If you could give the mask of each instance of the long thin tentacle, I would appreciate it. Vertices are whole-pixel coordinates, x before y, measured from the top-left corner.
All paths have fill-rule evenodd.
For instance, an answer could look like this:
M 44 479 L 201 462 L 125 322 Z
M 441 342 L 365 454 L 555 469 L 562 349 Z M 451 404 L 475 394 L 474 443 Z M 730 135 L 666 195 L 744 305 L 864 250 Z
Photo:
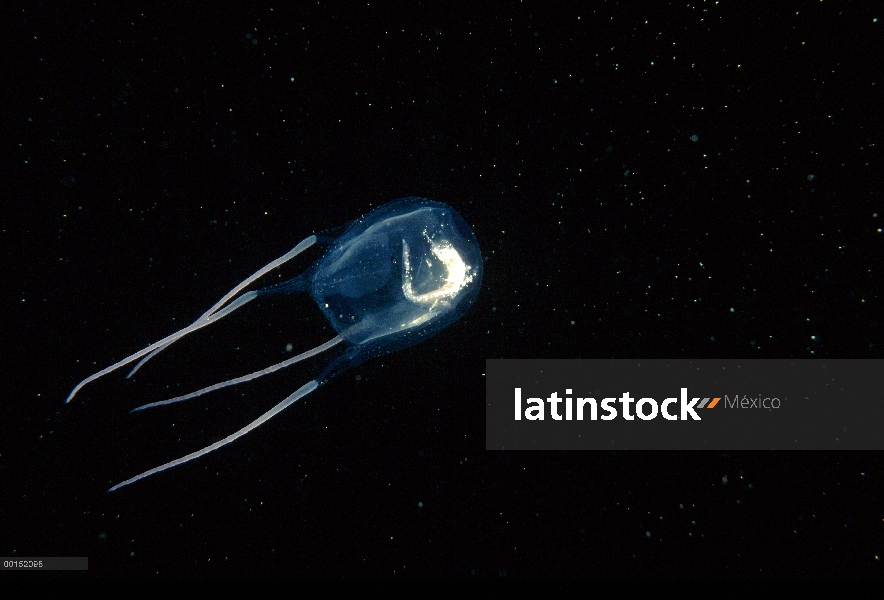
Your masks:
M 136 476 L 126 480 L 110 488 L 107 492 L 112 492 L 141 479 L 203 456 L 243 436 L 267 421 L 301 398 L 318 388 L 319 382 L 315 380 L 307 383 L 291 395 L 247 426 L 219 441 L 214 443 L 207 447 L 167 463 L 144 472 Z
M 284 264 L 317 242 L 317 236 L 313 235 L 305 239 L 284 255 L 269 263 L 236 286 L 193 323 L 197 323 L 212 316 L 223 305 L 243 289 L 270 271 Z M 170 342 L 157 348 L 145 357 L 127 374 L 126 379 L 130 378 L 136 372 L 149 360 L 169 346 L 174 342 Z
M 135 408 L 130 412 L 135 412 L 150 408 L 167 405 L 194 398 L 219 389 L 253 380 L 282 369 L 321 353 L 343 341 L 343 337 L 338 335 L 327 342 L 310 350 L 304 352 L 296 356 L 261 370 L 237 378 L 214 384 L 191 393 L 169 399 L 146 404 Z
M 79 390 L 85 385 L 130 363 L 162 346 L 169 344 L 192 332 L 207 326 L 224 317 L 257 297 L 257 292 L 247 292 L 238 298 L 231 304 L 215 313 L 205 320 L 194 323 L 139 351 L 88 377 L 75 386 L 64 403 L 70 402 Z

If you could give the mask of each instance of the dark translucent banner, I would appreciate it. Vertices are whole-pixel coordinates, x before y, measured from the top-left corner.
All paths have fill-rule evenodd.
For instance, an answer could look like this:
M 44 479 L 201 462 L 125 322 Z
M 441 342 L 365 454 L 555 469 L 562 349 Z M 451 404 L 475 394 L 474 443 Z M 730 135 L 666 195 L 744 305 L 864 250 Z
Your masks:
M 579 360 L 486 360 L 486 449 L 513 450 L 884 450 L 884 360 Z

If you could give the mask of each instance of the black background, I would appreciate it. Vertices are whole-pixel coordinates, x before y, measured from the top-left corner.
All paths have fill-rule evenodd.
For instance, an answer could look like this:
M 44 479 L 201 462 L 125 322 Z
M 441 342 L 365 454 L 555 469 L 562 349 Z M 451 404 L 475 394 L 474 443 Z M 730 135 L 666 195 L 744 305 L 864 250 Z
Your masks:
M 881 358 L 883 15 L 875 2 L 749 3 L 419 4 L 227 3 L 25 3 L 3 7 L 2 170 L 3 367 L 0 556 L 89 556 L 89 576 L 164 575 L 535 577 L 880 577 L 884 547 L 880 453 L 743 453 L 485 452 L 483 362 L 488 358 Z M 244 439 L 206 457 L 107 495 L 109 485 L 204 446 L 241 427 L 311 378 L 309 366 L 172 407 L 130 415 L 131 408 L 266 366 L 334 335 L 307 295 L 261 300 L 165 352 L 127 382 L 118 372 L 86 387 L 70 405 L 61 402 L 79 380 L 193 320 L 240 280 L 316 231 L 340 225 L 387 201 L 411 194 L 453 205 L 473 228 L 486 258 L 483 288 L 473 310 L 432 340 L 349 370 Z M 315 252 L 282 273 L 293 275 L 319 257 Z

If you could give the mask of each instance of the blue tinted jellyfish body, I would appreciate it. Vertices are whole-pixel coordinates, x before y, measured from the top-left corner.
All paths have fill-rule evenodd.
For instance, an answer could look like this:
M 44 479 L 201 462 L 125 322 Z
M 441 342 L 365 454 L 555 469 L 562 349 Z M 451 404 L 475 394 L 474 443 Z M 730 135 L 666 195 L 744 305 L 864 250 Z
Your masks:
M 347 349 L 328 364 L 318 377 L 307 383 L 244 428 L 207 447 L 135 476 L 112 487 L 112 491 L 146 477 L 202 456 L 248 433 L 341 372 L 370 358 L 412 346 L 434 335 L 461 317 L 470 307 L 478 294 L 482 277 L 482 259 L 475 235 L 460 215 L 447 205 L 425 199 L 408 197 L 385 204 L 346 225 L 339 237 L 314 235 L 307 238 L 286 254 L 265 266 L 234 288 L 192 324 L 92 375 L 78 384 L 66 399 L 68 403 L 85 384 L 139 359 L 130 376 L 148 360 L 177 340 L 220 319 L 260 296 L 308 292 L 337 333 L 335 337 L 319 346 L 265 369 L 207 387 L 189 394 L 141 406 L 136 411 L 182 401 L 225 387 L 249 381 L 312 357 L 342 343 Z M 257 279 L 296 256 L 314 244 L 329 246 L 322 257 L 302 274 L 288 281 L 253 291 L 240 293 Z

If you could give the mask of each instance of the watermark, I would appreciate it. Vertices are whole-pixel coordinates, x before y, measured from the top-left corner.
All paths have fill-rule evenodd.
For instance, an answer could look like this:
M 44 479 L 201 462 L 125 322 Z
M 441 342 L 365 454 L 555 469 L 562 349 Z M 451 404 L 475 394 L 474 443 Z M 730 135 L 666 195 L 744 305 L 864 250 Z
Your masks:
M 590 420 L 602 420 L 609 421 L 621 417 L 626 420 L 642 419 L 648 421 L 659 416 L 670 421 L 691 419 L 702 420 L 697 410 L 716 408 L 722 397 L 688 398 L 687 388 L 681 388 L 681 398 L 667 398 L 660 403 L 653 398 L 644 397 L 637 400 L 626 391 L 620 398 L 605 398 L 599 401 L 591 397 L 571 397 L 572 389 L 564 390 L 567 397 L 561 398 L 554 391 L 545 401 L 549 406 L 549 417 L 554 420 L 584 420 L 584 414 Z M 514 388 L 515 420 L 520 421 L 523 415 L 528 420 L 544 420 L 546 414 L 543 398 L 530 398 L 526 400 L 527 405 L 523 404 L 521 387 Z M 748 398 L 744 393 L 742 400 L 739 395 L 734 395 L 732 399 L 725 395 L 722 406 L 732 408 L 752 408 L 779 409 L 782 404 L 779 398 L 762 397 Z M 564 402 L 564 418 L 559 411 L 559 405 Z M 670 406 L 674 411 L 676 406 L 680 408 L 680 412 L 670 413 Z M 619 414 L 616 405 L 619 401 L 622 408 Z M 599 407 L 604 413 L 599 418 Z M 635 403 L 634 411 L 631 407 Z
M 880 400 L 884 386 L 884 361 L 864 360 L 489 360 L 486 364 L 486 449 L 703 449 L 732 450 L 819 449 L 884 449 L 884 405 Z

